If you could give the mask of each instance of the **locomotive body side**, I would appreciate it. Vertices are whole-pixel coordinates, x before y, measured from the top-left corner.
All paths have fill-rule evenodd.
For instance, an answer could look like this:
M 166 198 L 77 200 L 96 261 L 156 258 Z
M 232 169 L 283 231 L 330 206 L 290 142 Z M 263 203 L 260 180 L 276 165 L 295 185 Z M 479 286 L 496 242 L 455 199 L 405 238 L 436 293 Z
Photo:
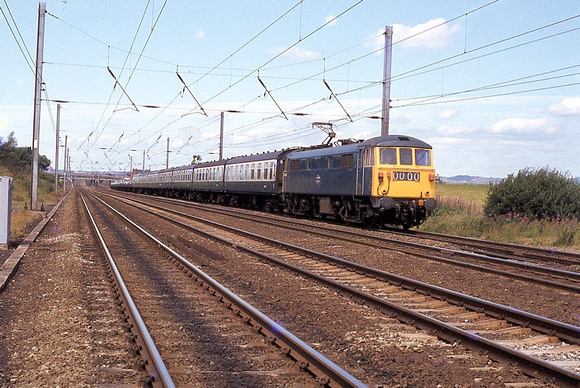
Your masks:
M 406 228 L 418 225 L 426 219 L 428 211 L 435 208 L 434 189 L 435 172 L 432 166 L 431 146 L 417 139 L 404 136 L 390 136 L 373 138 L 361 143 L 295 152 L 287 156 L 284 173 L 284 210 L 289 213 L 320 216 L 335 216 L 344 220 L 356 222 L 373 222 L 399 224 Z

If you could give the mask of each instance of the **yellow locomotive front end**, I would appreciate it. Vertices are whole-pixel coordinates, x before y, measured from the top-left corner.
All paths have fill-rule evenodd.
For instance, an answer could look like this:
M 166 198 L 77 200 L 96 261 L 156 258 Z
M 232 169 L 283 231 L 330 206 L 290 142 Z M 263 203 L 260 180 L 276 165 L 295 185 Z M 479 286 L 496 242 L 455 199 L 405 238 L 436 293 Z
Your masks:
M 403 146 L 398 145 L 373 147 L 365 149 L 365 164 L 367 168 L 372 166 L 371 180 L 370 185 L 372 202 L 378 205 L 379 211 L 379 218 L 385 223 L 392 223 L 401 225 L 406 229 L 419 225 L 426 220 L 428 212 L 436 208 L 435 193 L 435 171 L 433 167 L 432 150 L 423 143 L 416 146 L 410 144 Z

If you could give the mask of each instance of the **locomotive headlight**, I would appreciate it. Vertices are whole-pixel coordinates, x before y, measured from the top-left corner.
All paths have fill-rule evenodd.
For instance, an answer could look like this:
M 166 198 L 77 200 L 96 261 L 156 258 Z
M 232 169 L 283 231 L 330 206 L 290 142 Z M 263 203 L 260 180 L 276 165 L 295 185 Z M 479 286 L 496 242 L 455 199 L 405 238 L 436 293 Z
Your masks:
M 436 174 L 434 173 L 430 173 L 429 176 L 429 181 L 435 181 L 436 177 Z

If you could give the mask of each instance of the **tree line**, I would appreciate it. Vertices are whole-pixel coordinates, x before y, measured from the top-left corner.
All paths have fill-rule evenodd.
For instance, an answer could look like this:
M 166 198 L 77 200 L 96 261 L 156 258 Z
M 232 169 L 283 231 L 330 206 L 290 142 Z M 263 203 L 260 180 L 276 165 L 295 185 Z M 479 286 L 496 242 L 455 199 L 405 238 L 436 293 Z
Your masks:
M 18 147 L 18 144 L 13 132 L 11 132 L 6 139 L 0 137 L 0 165 L 5 167 L 10 170 L 15 171 L 21 171 L 24 169 L 30 171 L 32 159 L 32 152 L 31 147 Z M 47 172 L 52 161 L 44 155 L 39 155 L 39 159 L 38 164 L 39 170 Z

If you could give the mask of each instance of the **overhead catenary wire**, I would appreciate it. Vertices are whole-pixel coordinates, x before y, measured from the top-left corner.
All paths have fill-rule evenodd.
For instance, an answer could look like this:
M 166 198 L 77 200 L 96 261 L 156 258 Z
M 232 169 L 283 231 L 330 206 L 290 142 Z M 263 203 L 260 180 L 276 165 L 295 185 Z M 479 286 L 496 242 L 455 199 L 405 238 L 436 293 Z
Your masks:
M 336 95 L 341 96 L 346 95 L 350 92 L 354 91 L 356 90 L 347 90 L 346 93 L 343 89 L 342 91 L 337 91 Z M 376 84 L 374 83 L 366 85 L 360 86 L 359 90 L 362 88 L 366 88 L 373 87 L 379 84 L 378 81 Z M 354 121 L 359 120 L 360 118 L 353 116 Z M 319 103 L 323 100 L 319 100 L 314 103 Z M 156 131 L 160 130 L 157 127 Z M 212 77 L 214 74 L 216 72 L 212 73 Z M 264 76 L 264 79 L 266 79 L 266 76 Z M 281 88 L 285 87 L 287 86 L 281 86 L 283 87 Z M 271 90 L 275 90 L 277 89 L 273 89 Z M 149 136 L 153 136 L 155 135 L 151 135 Z M 252 69 L 248 70 L 251 71 L 251 70 Z M 136 69 L 139 70 L 141 69 Z M 463 91 L 458 91 L 461 92 Z M 126 144 L 128 143 L 123 143 Z
M 129 84 L 145 50 L 148 45 L 151 38 L 167 4 L 167 0 L 165 0 L 158 14 L 156 19 L 147 36 L 145 43 L 144 43 L 131 72 L 128 78 L 124 88 L 122 89 L 128 97 L 125 90 Z M 138 33 L 140 29 L 145 15 L 149 6 L 150 0 L 148 2 L 134 37 L 133 43 L 135 41 Z M 119 98 L 115 109 L 112 113 L 107 123 L 103 126 L 103 130 L 98 134 L 96 138 L 98 139 L 106 126 L 115 112 L 121 99 Z M 127 54 L 123 68 L 124 68 L 129 56 Z M 130 98 L 129 98 L 133 105 L 136 106 Z M 108 69 L 112 76 L 110 69 Z
M 14 26 L 14 29 L 10 23 L 2 7 L 0 7 L 2 14 L 19 49 L 22 54 L 27 65 L 31 71 L 34 77 L 36 77 L 36 72 L 34 68 L 34 63 L 35 61 L 32 56 L 21 33 L 9 7 L 7 2 L 4 0 L 4 3 L 7 10 Z M 15 29 L 18 34 L 18 38 L 13 30 Z
M 323 24 L 315 29 L 299 40 L 293 43 L 293 44 L 271 58 L 264 63 L 248 73 L 232 84 L 208 99 L 202 102 L 203 105 L 217 97 L 249 77 L 258 71 L 261 67 L 265 66 L 273 61 L 295 46 L 302 41 L 310 37 L 323 28 L 328 25 L 332 21 L 328 21 Z M 364 0 L 360 0 L 352 5 L 335 17 L 337 19 L 351 10 L 362 2 Z M 160 111 L 157 116 L 140 128 L 142 129 L 148 125 L 157 117 L 162 113 Z M 164 111 L 167 107 L 173 103 L 177 97 L 177 96 L 163 109 Z M 181 119 L 175 119 L 172 123 L 179 121 Z M 162 128 L 166 128 L 169 124 L 165 126 Z

